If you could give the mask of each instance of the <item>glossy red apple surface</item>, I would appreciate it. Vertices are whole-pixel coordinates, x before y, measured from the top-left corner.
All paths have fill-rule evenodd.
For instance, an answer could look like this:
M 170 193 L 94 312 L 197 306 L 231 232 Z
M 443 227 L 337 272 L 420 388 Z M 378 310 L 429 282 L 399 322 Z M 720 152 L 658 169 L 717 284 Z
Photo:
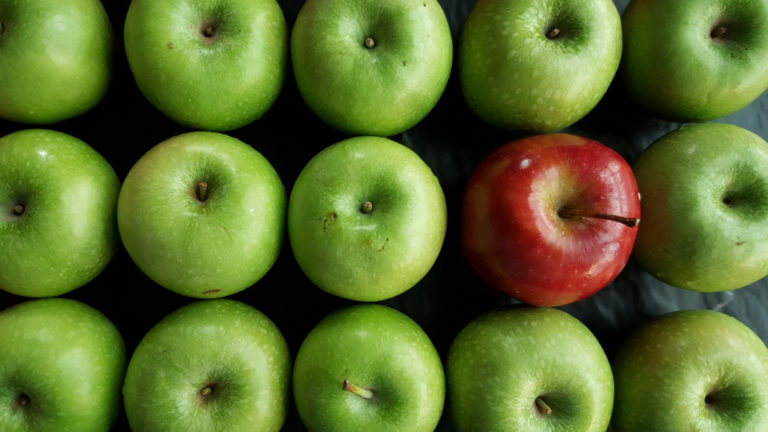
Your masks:
M 627 264 L 636 235 L 640 216 L 640 199 L 636 182 L 631 168 L 621 155 L 597 141 L 569 134 L 549 134 L 530 137 L 509 143 L 496 150 L 477 167 L 467 183 L 462 210 L 462 248 L 471 266 L 491 285 L 526 303 L 538 306 L 556 306 L 570 303 L 589 297 L 612 281 Z

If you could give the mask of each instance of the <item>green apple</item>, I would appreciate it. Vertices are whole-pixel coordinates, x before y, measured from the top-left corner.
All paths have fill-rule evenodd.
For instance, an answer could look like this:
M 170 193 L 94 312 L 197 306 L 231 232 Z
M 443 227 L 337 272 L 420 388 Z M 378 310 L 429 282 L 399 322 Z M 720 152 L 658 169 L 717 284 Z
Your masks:
M 440 252 L 446 232 L 447 209 L 444 194 L 437 178 L 426 163 L 412 150 L 387 138 L 375 137 L 354 137 L 331 145 L 314 156 L 299 174 L 291 193 L 288 208 L 288 234 L 295 258 L 307 277 L 320 288 L 334 295 L 358 301 L 377 301 L 393 297 L 411 288 L 430 270 Z
M 99 153 L 82 141 L 70 135 L 50 130 L 31 129 L 12 133 L 0 138 L 0 245 L 0 289 L 19 295 L 34 297 L 56 296 L 80 287 L 93 279 L 107 266 L 119 245 L 115 216 L 115 209 L 120 187 L 119 179 L 110 165 Z
M 130 360 L 126 373 L 123 391 L 126 414 L 132 430 L 146 432 L 226 431 L 231 432 L 278 432 L 285 420 L 289 399 L 291 359 L 287 344 L 280 331 L 270 319 L 251 306 L 233 300 L 219 299 L 194 302 L 174 311 L 151 328 L 138 345 Z
M 556 131 L 575 123 L 591 111 L 605 94 L 619 66 L 622 50 L 620 14 L 611 0 L 578 0 L 565 2 L 558 0 L 478 0 L 463 26 L 458 49 L 458 64 L 461 87 L 468 105 L 477 116 L 489 124 L 503 129 L 536 132 Z
M 752 283 L 768 275 L 768 143 L 750 131 L 733 125 L 713 123 L 686 126 L 661 137 L 643 152 L 633 166 L 640 193 L 642 218 L 632 255 L 650 273 L 666 283 L 689 290 L 710 292 L 736 289 Z
M 352 135 L 367 135 L 390 136 L 407 130 L 423 119 L 434 107 L 444 91 L 450 75 L 453 51 L 452 39 L 446 16 L 437 0 L 308 0 L 302 6 L 292 31 L 290 49 L 296 83 L 307 106 L 328 125 Z
M 97 0 L 0 0 L 0 102 L 0 118 L 22 123 L 47 124 L 58 122 L 84 113 L 94 107 L 104 96 L 109 86 L 111 76 L 113 49 L 113 36 L 110 22 L 102 3 Z
M 112 322 L 94 308 L 74 300 L 57 298 L 27 301 L 0 311 L 0 346 L 2 350 L 0 357 L 0 430 L 7 432 L 48 431 L 67 432 L 107 432 L 121 412 L 120 393 L 125 368 L 126 352 L 122 336 Z
M 688 310 L 670 313 L 647 322 L 626 340 L 614 360 L 616 394 L 613 426 L 617 432 L 678 431 L 768 431 L 768 349 L 760 338 L 749 328 L 734 318 L 719 312 L 708 310 Z
M 313 328 L 300 346 L 294 365 L 293 382 L 294 399 L 301 419 L 310 432 L 332 431 L 336 432 L 359 431 L 396 432 L 433 432 L 441 416 L 445 397 L 445 380 L 441 359 L 426 333 L 411 318 L 396 310 L 379 304 L 362 304 L 334 311 Z
M 675 1 L 653 0 L 632 0 L 622 15 L 624 38 L 624 55 L 619 73 L 631 98 L 654 115 L 669 120 L 685 122 L 704 121 L 723 117 L 744 107 L 753 101 L 768 88 L 768 2 L 761 0 L 697 0 Z
M 174 121 L 191 128 L 223 131 L 239 128 L 261 117 L 277 99 L 283 84 L 288 58 L 288 44 L 287 27 L 282 11 L 276 0 L 132 0 L 128 10 L 124 31 L 124 44 L 129 65 L 138 87 L 151 104 Z
M 151 149 L 138 160 L 125 178 L 117 204 L 117 222 L 123 245 L 137 266 L 156 283 L 179 294 L 200 298 L 223 297 L 245 289 L 257 282 L 274 264 L 282 247 L 286 201 L 286 192 L 278 174 L 266 158 L 246 143 L 222 133 L 197 131 L 185 133 L 165 140 Z
M 555 431 L 604 432 L 608 427 L 613 406 L 614 384 L 610 363 L 599 342 L 587 327 L 567 313 L 556 309 L 527 307 L 509 307 L 488 312 L 475 319 L 457 335 L 449 350 L 446 369 L 452 418 L 457 431 Z

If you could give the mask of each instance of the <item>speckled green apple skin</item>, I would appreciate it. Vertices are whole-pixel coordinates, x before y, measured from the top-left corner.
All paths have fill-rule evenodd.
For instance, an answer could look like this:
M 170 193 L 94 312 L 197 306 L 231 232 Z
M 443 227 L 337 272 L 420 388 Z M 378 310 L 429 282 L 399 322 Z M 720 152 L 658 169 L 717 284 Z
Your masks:
M 752 132 L 733 125 L 713 123 L 686 126 L 661 137 L 643 152 L 633 166 L 640 193 L 642 218 L 632 255 L 649 273 L 669 284 L 694 291 L 713 292 L 741 288 L 768 275 L 768 170 L 768 143 Z
M 0 76 L 2 80 L 0 87 L 0 118 L 26 124 L 51 124 L 79 115 L 93 108 L 103 97 L 108 89 L 111 77 L 114 44 L 111 24 L 101 2 L 97 0 L 1 0 L 0 5 Z
M 460 84 L 465 98 L 472 111 L 485 122 L 502 129 L 540 133 L 560 130 L 580 120 L 594 108 L 606 92 L 618 68 L 622 51 L 621 26 L 618 11 L 611 0 L 578 0 L 566 2 L 555 0 L 478 0 L 464 24 L 457 51 Z M 546 35 L 554 27 L 559 28 L 559 34 L 550 40 Z
M 644 432 L 648 431 L 669 432 L 685 431 L 718 432 L 759 431 L 768 430 L 768 348 L 754 332 L 738 320 L 722 313 L 710 310 L 688 310 L 675 312 L 653 319 L 627 338 L 613 362 L 616 391 L 615 407 L 612 423 L 616 432 Z M 705 399 L 709 393 L 714 402 L 708 405 Z
M 300 417 L 310 432 L 334 431 L 339 432 L 375 431 L 380 432 L 433 432 L 441 416 L 445 398 L 445 377 L 440 357 L 428 336 L 415 321 L 397 310 L 379 304 L 361 304 L 337 310 L 317 324 L 305 338 L 296 356 L 293 375 L 293 394 Z M 345 379 L 357 386 L 372 390 L 373 398 L 369 400 L 342 388 Z
M 158 284 L 182 295 L 199 298 L 223 297 L 245 289 L 257 282 L 274 264 L 282 247 L 286 201 L 286 192 L 278 174 L 266 158 L 248 144 L 225 134 L 199 131 L 186 133 L 167 139 L 151 149 L 136 162 L 124 180 L 117 206 L 117 220 L 121 238 L 126 250 L 139 268 Z M 208 196 L 204 202 L 197 198 L 196 187 L 200 181 L 208 184 Z
M 409 129 L 423 119 L 438 102 L 448 82 L 453 58 L 453 44 L 447 19 L 437 0 L 310 0 L 305 2 L 297 17 L 291 36 L 291 56 L 296 83 L 306 104 L 318 117 L 331 126 L 351 135 L 391 136 Z M 366 48 L 365 41 L 370 36 L 375 42 L 374 48 Z
M 288 59 L 288 33 L 286 21 L 279 4 L 274 0 L 132 0 L 127 14 L 124 29 L 124 44 L 129 65 L 138 87 L 150 103 L 174 121 L 191 128 L 221 131 L 232 130 L 246 125 L 258 119 L 268 111 L 279 95 L 284 81 Z M 217 29 L 214 37 L 204 37 L 203 30 L 210 24 Z
M 52 431 L 63 432 L 107 432 L 122 411 L 120 393 L 126 362 L 126 351 L 122 337 L 116 327 L 96 309 L 74 300 L 59 298 L 26 301 L 0 312 L 0 346 L 2 350 L 0 357 L 0 429 L 4 432 Z M 28 396 L 28 404 L 22 407 L 16 402 L 21 394 Z
M 436 261 L 445 238 L 447 215 L 445 197 L 438 180 L 426 163 L 412 150 L 389 139 L 377 137 L 355 137 L 331 145 L 313 157 L 300 173 L 291 192 L 288 213 L 288 232 L 291 246 L 298 264 L 310 280 L 323 290 L 337 296 L 358 301 L 379 301 L 399 295 L 412 287 L 424 277 Z M 362 212 L 361 207 L 367 201 L 371 202 L 374 209 L 369 213 Z
M 289 399 L 291 359 L 287 344 L 280 331 L 269 318 L 249 305 L 228 299 L 218 299 L 191 303 L 173 312 L 156 324 L 142 339 L 131 358 L 126 374 L 123 391 L 126 414 L 132 430 L 146 432 L 221 432 L 278 432 L 285 420 Z M 213 383 L 213 391 L 206 399 L 201 394 L 201 389 Z
M 457 431 L 499 432 L 503 431 L 552 432 L 603 432 L 607 429 L 612 411 L 614 391 L 612 371 L 608 360 L 599 342 L 587 327 L 566 312 L 551 308 L 511 307 L 487 312 L 471 322 L 456 337 L 449 350 L 446 367 L 451 415 Z M 540 396 L 552 410 L 550 415 L 541 415 L 534 401 Z
M 631 99 L 645 108 L 654 115 L 669 120 L 683 122 L 701 122 L 726 116 L 748 105 L 768 88 L 768 0 L 695 0 L 677 1 L 655 0 L 632 0 L 622 15 L 622 24 L 624 31 L 624 54 L 619 74 Z M 711 38 L 711 31 L 721 23 L 725 24 L 727 29 L 721 38 Z
M 78 138 L 53 130 L 30 129 L 15 132 L 0 138 L 0 242 L 4 247 L 0 248 L 0 289 L 22 296 L 43 297 L 60 295 L 80 287 L 93 279 L 107 266 L 119 245 L 115 214 L 120 182 L 112 167 L 99 153 Z M 24 205 L 24 212 L 17 216 L 12 209 L 18 204 Z

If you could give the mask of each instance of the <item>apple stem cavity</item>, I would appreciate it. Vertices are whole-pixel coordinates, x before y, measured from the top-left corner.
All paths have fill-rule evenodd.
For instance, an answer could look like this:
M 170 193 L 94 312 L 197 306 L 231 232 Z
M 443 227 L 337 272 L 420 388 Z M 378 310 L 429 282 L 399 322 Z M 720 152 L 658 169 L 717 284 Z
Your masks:
M 207 38 L 213 38 L 216 34 L 216 28 L 211 24 L 209 24 L 204 27 L 202 31 L 202 35 Z
M 705 407 L 708 409 L 713 409 L 717 406 L 719 401 L 717 389 L 713 389 L 708 393 L 706 394 L 704 399 Z
M 206 398 L 212 394 L 214 390 L 212 385 L 205 385 L 200 391 L 200 395 L 205 398 Z
M 720 39 L 724 37 L 727 32 L 727 27 L 723 24 L 718 24 L 711 30 L 710 37 L 713 39 Z
M 535 400 L 536 407 L 539 413 L 543 415 L 548 416 L 552 414 L 552 410 L 551 408 L 541 396 L 537 396 Z
M 17 396 L 17 397 L 15 401 L 15 407 L 18 409 L 25 407 L 31 403 L 31 399 L 26 393 L 22 393 Z
M 348 391 L 357 395 L 367 400 L 373 399 L 374 394 L 372 390 L 359 387 L 353 384 L 349 381 L 345 379 L 343 383 L 342 389 Z
M 198 183 L 196 191 L 197 198 L 200 202 L 204 202 L 207 200 L 208 196 L 208 183 L 203 181 Z
M 21 216 L 25 211 L 25 207 L 21 204 L 17 204 L 13 207 L 12 211 L 15 216 Z
M 360 209 L 361 212 L 367 214 L 372 212 L 373 210 L 373 206 L 372 202 L 368 201 L 367 201 L 363 203 Z
M 551 40 L 554 39 L 560 34 L 561 30 L 557 27 L 553 27 L 546 33 L 546 37 Z
M 364 46 L 369 49 L 370 49 L 374 48 L 375 44 L 375 40 L 370 36 L 369 36 L 365 38 L 364 42 Z
M 594 218 L 613 221 L 621 223 L 631 228 L 635 227 L 639 224 L 640 220 L 639 218 L 625 217 L 614 215 L 606 214 L 574 209 L 562 209 L 558 212 L 558 216 L 564 219 L 571 219 Z

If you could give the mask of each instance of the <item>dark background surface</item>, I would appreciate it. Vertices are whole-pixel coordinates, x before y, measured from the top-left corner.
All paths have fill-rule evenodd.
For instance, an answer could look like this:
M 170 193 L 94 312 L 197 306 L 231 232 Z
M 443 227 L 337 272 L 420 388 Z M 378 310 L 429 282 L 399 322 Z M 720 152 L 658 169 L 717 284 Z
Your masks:
M 391 138 L 414 149 L 432 168 L 440 180 L 448 202 L 449 226 L 442 252 L 430 273 L 410 291 L 383 303 L 403 311 L 417 321 L 431 337 L 443 359 L 455 335 L 473 318 L 494 306 L 516 302 L 485 284 L 468 266 L 459 248 L 460 205 L 464 185 L 475 166 L 495 148 L 520 136 L 487 127 L 470 112 L 460 92 L 454 60 L 454 69 L 445 93 L 433 112 L 413 129 Z M 653 316 L 673 310 L 703 308 L 718 310 L 738 318 L 768 342 L 768 279 L 732 292 L 704 294 L 685 291 L 660 283 L 631 261 L 615 281 L 591 298 L 560 308 L 573 314 L 594 332 L 609 356 L 632 329 Z M 137 158 L 157 143 L 187 130 L 167 119 L 146 101 L 134 83 L 122 48 L 122 28 L 129 1 L 104 1 L 116 35 L 116 55 L 113 82 L 105 99 L 93 110 L 80 117 L 47 127 L 74 135 L 94 147 L 110 162 L 122 181 Z M 165 315 L 192 300 L 161 288 L 141 273 L 122 248 L 102 274 L 89 284 L 64 296 L 92 305 L 111 319 L 121 331 L 130 353 L 149 329 Z M 322 148 L 347 137 L 323 124 L 304 106 L 290 72 L 276 105 L 261 119 L 230 134 L 250 144 L 272 162 L 289 192 L 301 168 Z M 284 333 L 294 356 L 308 330 L 329 312 L 351 303 L 320 291 L 302 274 L 293 257 L 287 241 L 274 268 L 254 286 L 231 297 L 254 306 L 272 319 Z M 657 138 L 681 125 L 652 118 L 631 104 L 618 86 L 613 86 L 594 111 L 567 131 L 599 140 L 633 163 L 641 151 Z M 764 95 L 738 113 L 716 121 L 737 124 L 768 140 L 768 94 Z M 442 0 L 443 4 L 455 41 L 475 0 Z M 279 0 L 290 29 L 303 2 L 299 0 Z M 284 431 L 305 431 L 292 406 Z M 0 135 L 31 127 L 0 120 Z M 0 292 L 0 309 L 26 299 Z M 452 431 L 447 408 L 437 430 Z M 123 416 L 113 430 L 128 430 Z M 620 12 L 629 1 L 615 0 Z

